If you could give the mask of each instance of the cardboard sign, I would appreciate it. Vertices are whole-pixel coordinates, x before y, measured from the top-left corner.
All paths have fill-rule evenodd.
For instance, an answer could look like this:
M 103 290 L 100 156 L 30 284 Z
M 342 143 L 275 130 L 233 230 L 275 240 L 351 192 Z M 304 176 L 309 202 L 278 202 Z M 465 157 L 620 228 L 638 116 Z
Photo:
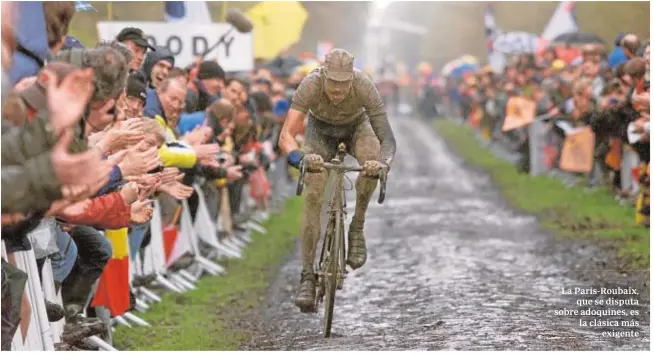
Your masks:
M 621 167 L 622 147 L 622 143 L 620 139 L 610 138 L 609 143 L 610 149 L 605 159 L 606 165 L 610 167 L 615 171 L 620 171 Z
M 536 111 L 536 102 L 520 97 L 513 97 L 508 100 L 506 110 L 506 117 L 505 117 L 502 129 L 505 132 L 530 124 L 534 120 Z
M 218 58 L 218 62 L 225 71 L 248 71 L 253 69 L 254 65 L 253 33 L 242 34 L 238 32 L 232 25 L 225 23 L 202 24 L 192 25 L 181 23 L 151 22 L 133 22 L 102 21 L 97 23 L 99 40 L 113 40 L 124 27 L 133 27 L 140 28 L 146 35 L 150 44 L 167 47 L 175 57 L 175 66 L 182 67 L 192 64 L 195 58 L 203 55 L 207 58 Z
M 595 140 L 595 136 L 590 127 L 580 127 L 566 136 L 564 142 L 559 166 L 563 170 L 571 172 L 584 173 L 590 172 L 593 166 L 593 159 Z

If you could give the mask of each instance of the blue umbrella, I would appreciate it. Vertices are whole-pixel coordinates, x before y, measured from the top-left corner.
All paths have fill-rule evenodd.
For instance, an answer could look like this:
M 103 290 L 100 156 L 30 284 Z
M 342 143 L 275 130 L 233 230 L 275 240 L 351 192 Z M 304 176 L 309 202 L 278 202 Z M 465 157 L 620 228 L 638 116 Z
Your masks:
M 453 69 L 449 75 L 458 78 L 459 78 L 465 73 L 471 71 L 475 71 L 479 69 L 478 65 L 466 63 Z

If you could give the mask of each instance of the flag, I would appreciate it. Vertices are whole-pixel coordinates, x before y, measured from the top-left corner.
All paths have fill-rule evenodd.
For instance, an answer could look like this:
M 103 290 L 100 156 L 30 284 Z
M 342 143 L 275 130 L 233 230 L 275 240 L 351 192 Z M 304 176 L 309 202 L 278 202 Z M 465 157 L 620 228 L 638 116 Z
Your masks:
M 97 11 L 89 2 L 85 1 L 75 1 L 75 8 L 76 12 L 94 11 L 97 12 Z
M 561 2 L 548 22 L 541 36 L 545 40 L 550 41 L 560 35 L 565 33 L 578 32 L 579 30 L 576 19 L 574 1 L 565 1 Z
M 166 265 L 172 264 L 171 259 L 172 254 L 178 239 L 178 235 L 179 231 L 175 225 L 170 225 L 165 227 L 163 231 L 163 236 L 164 254 Z
M 122 315 L 130 308 L 129 279 L 129 256 L 128 227 L 116 230 L 106 230 L 105 234 L 112 246 L 113 255 L 107 264 L 100 277 L 98 284 L 91 306 L 102 306 L 108 309 L 112 316 Z
M 486 43 L 489 65 L 497 72 L 502 72 L 504 69 L 506 60 L 504 54 L 494 50 L 494 42 L 501 33 L 497 28 L 491 3 L 484 9 L 484 20 Z
M 199 24 L 206 24 L 213 23 L 205 1 L 165 1 L 165 12 L 164 17 L 167 22 L 175 22 Z

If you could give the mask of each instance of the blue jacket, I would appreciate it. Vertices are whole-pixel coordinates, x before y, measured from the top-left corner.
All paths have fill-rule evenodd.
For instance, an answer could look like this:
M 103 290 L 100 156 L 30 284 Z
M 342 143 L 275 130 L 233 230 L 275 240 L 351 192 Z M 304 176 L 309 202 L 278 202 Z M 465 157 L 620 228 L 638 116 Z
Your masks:
M 147 117 L 153 118 L 157 115 L 159 115 L 166 120 L 168 119 L 165 116 L 163 108 L 157 94 L 156 90 L 149 87 L 146 91 L 146 101 L 143 113 Z
M 188 132 L 191 132 L 195 127 L 203 125 L 206 119 L 206 115 L 205 111 L 196 111 L 198 112 L 188 113 L 182 114 L 180 117 L 177 128 L 180 135 L 183 135 Z
M 628 61 L 628 59 L 626 56 L 622 47 L 615 47 L 608 57 L 608 61 L 611 68 L 613 69 L 617 67 L 621 62 Z
M 123 179 L 122 174 L 118 166 L 119 165 L 115 165 L 110 175 L 110 179 L 100 190 L 95 196 L 99 196 L 107 194 L 115 190 L 122 185 Z
M 10 76 L 13 86 L 22 79 L 27 77 L 34 76 L 40 71 L 43 62 L 50 54 L 47 38 L 43 9 L 43 5 L 41 1 L 30 2 L 26 1 L 14 2 L 14 11 L 17 15 L 15 26 L 14 25 L 16 42 L 37 58 L 42 61 L 41 63 L 20 51 L 16 50 L 13 54 L 13 64 L 10 72 Z

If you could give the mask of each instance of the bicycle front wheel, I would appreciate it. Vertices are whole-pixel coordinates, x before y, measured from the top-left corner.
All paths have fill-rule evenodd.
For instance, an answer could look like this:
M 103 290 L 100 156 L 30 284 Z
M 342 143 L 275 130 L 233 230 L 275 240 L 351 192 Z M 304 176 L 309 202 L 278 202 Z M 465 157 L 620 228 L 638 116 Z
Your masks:
M 334 220 L 331 244 L 329 251 L 328 263 L 325 269 L 326 273 L 325 278 L 325 308 L 323 333 L 325 338 L 330 337 L 333 316 L 335 296 L 341 264 L 339 265 L 344 255 L 341 255 L 343 247 L 344 238 L 343 233 L 343 225 L 342 216 L 340 213 L 336 213 Z

